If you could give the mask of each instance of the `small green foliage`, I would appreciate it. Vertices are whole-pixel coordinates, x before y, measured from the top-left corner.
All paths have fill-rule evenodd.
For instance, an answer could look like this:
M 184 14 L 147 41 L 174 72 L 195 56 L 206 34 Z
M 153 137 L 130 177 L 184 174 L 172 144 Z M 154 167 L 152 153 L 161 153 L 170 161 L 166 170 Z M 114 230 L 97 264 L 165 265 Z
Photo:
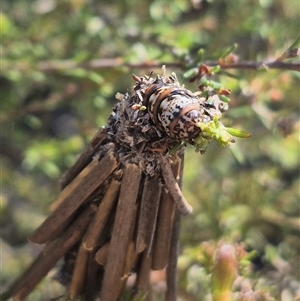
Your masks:
M 243 138 L 250 138 L 251 136 L 251 134 L 241 130 L 233 128 L 227 127 L 225 127 L 226 131 L 230 134 L 236 137 Z
M 208 79 L 204 77 L 199 80 L 201 81 L 199 81 L 201 85 L 210 87 L 216 90 L 218 90 L 222 88 L 222 84 L 218 82 L 211 80 Z
M 227 48 L 217 52 L 214 54 L 217 58 L 221 60 L 224 59 L 235 50 L 238 46 L 237 44 L 233 44 L 233 45 Z
M 219 96 L 220 100 L 221 100 L 226 103 L 229 103 L 230 102 L 230 98 L 228 98 L 228 97 L 224 95 L 221 95 Z
M 215 262 L 214 266 L 212 270 L 212 291 L 213 301 L 232 301 L 233 297 L 232 289 L 233 285 L 238 273 L 238 262 L 235 248 L 229 244 L 223 244 L 217 249 L 215 258 Z
M 201 129 L 200 135 L 195 139 L 195 143 L 196 151 L 205 151 L 205 150 L 211 139 L 214 139 L 219 142 L 223 146 L 228 146 L 235 141 L 228 131 L 226 127 L 219 121 L 217 117 L 214 117 L 213 120 L 207 123 L 200 123 L 199 126 Z
M 198 68 L 193 68 L 191 69 L 190 69 L 183 74 L 183 77 L 187 79 L 189 79 L 193 78 L 198 75 Z

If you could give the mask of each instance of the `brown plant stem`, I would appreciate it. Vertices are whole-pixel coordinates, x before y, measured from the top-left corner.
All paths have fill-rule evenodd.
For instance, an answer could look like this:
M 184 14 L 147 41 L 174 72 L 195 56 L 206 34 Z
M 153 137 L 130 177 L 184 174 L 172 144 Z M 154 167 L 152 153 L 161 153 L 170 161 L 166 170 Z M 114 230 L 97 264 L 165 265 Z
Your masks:
M 160 202 L 160 204 L 155 235 L 152 253 L 153 253 L 152 264 L 152 270 L 160 270 L 165 268 L 167 264 L 169 250 L 171 238 L 170 233 L 171 233 L 174 216 L 175 205 L 173 200 L 169 192 L 163 187 L 162 196 Z
M 167 289 L 165 297 L 165 301 L 176 301 L 177 299 L 177 263 L 179 251 L 179 242 L 180 226 L 181 216 L 180 211 L 176 208 L 175 207 L 175 212 L 171 236 L 170 250 L 169 250 L 167 267 L 166 272 L 166 277 Z
M 110 245 L 109 244 L 111 243 L 107 242 L 97 251 L 95 255 L 95 259 L 99 265 L 105 266 L 104 265 L 106 264 L 107 258 L 108 253 Z
M 176 203 L 177 207 L 181 213 L 181 214 L 186 215 L 190 214 L 193 210 L 191 205 L 187 202 L 183 195 L 179 185 L 176 181 L 171 166 L 167 157 L 161 156 L 162 163 L 161 165 L 163 177 L 165 181 L 166 186 L 168 189 L 173 198 L 175 203 Z
M 47 245 L 34 262 L 16 283 L 12 287 L 10 295 L 14 297 L 15 300 L 23 300 L 41 280 L 51 269 L 56 263 L 74 244 L 78 242 L 85 230 L 90 220 L 90 216 L 92 215 L 95 210 L 95 206 L 89 206 L 69 227 L 61 236 Z
M 150 301 L 152 300 L 152 296 L 150 280 L 151 268 L 151 264 L 152 256 L 147 255 L 147 252 L 143 252 L 141 256 L 141 260 L 140 265 L 138 269 L 136 284 L 136 291 L 138 295 L 142 293 L 146 294 L 145 295 L 145 301 Z
M 51 72 L 55 73 L 70 69 L 81 68 L 89 70 L 98 70 L 106 68 L 126 67 L 130 69 L 154 69 L 161 68 L 162 65 L 165 65 L 171 68 L 178 68 L 183 69 L 185 65 L 181 62 L 157 62 L 131 63 L 125 62 L 120 58 L 113 59 L 97 59 L 86 62 L 81 63 L 77 63 L 73 61 L 69 60 L 59 61 L 43 61 L 38 64 L 37 67 L 40 71 Z M 263 61 L 258 62 L 252 61 L 240 61 L 233 63 L 221 63 L 221 65 L 219 61 L 204 61 L 201 63 L 209 66 L 213 66 L 220 65 L 222 69 L 250 69 L 255 70 L 263 68 L 272 69 L 287 70 L 300 71 L 300 62 L 285 62 L 276 60 L 271 62 Z
M 136 203 L 141 175 L 141 170 L 135 164 L 126 164 L 124 170 L 120 192 L 120 195 L 114 224 L 105 270 L 101 292 L 100 297 L 101 301 L 115 301 L 119 298 L 120 285 L 121 285 L 120 281 L 123 274 L 123 266 L 124 268 L 126 254 L 130 240 L 130 235 L 132 232 L 132 226 L 135 222 L 136 214 L 132 213 L 136 211 Z
M 65 198 L 51 215 L 41 224 L 33 234 L 29 240 L 34 243 L 41 244 L 45 243 L 55 237 L 59 233 L 63 230 L 68 222 L 76 212 L 76 211 L 87 199 L 107 178 L 116 168 L 118 164 L 113 154 L 109 153 L 99 162 L 95 163 L 92 163 L 96 165 L 94 167 L 82 181 L 80 185 L 75 187 L 73 191 Z
M 141 203 L 141 207 L 139 216 L 138 229 L 136 243 L 136 252 L 138 253 L 142 252 L 147 247 L 147 254 L 151 253 L 153 239 L 155 230 L 160 197 L 161 195 L 161 189 L 162 185 L 158 177 L 154 177 L 147 177 L 144 183 L 144 185 Z
M 98 145 L 100 145 L 104 138 L 106 137 L 107 133 L 106 129 L 103 127 L 101 128 L 100 128 L 96 134 L 92 139 L 88 145 L 82 152 L 76 162 L 62 177 L 60 181 L 61 189 L 63 189 L 72 182 L 73 179 L 91 162 L 96 150 Z
M 96 213 L 83 239 L 83 244 L 84 248 L 88 250 L 92 250 L 96 246 L 97 242 L 112 211 L 114 205 L 117 199 L 120 187 L 120 181 L 113 179 L 109 185 L 103 198 L 100 204 L 97 209 Z
M 86 277 L 87 267 L 89 255 L 89 251 L 88 251 L 81 245 L 79 248 L 76 259 L 74 270 L 73 272 L 70 286 L 69 291 L 71 299 L 74 299 L 79 296 L 83 289 Z

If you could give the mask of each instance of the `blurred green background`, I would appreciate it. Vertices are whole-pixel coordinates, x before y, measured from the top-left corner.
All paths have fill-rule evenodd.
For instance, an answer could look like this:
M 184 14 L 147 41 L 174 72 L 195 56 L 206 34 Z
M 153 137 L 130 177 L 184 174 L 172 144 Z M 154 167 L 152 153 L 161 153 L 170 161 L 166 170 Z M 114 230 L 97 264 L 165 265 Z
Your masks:
M 128 1 L 64 0 L 3 0 L 1 6 L 1 187 L 1 285 L 4 290 L 26 266 L 40 249 L 27 243 L 27 238 L 49 213 L 49 206 L 59 192 L 59 178 L 76 160 L 77 156 L 101 126 L 105 124 L 116 99 L 116 92 L 125 93 L 133 84 L 131 73 L 141 75 L 161 72 L 161 68 L 148 66 L 166 64 L 168 73 L 176 72 L 179 81 L 194 92 L 198 85 L 187 82 L 182 76 L 189 67 L 196 67 L 197 50 L 204 49 L 203 62 L 218 59 L 219 52 L 237 43 L 235 54 L 243 61 L 271 61 L 279 57 L 298 37 L 300 26 L 300 5 L 298 0 L 220 0 Z M 254 291 L 266 292 L 271 300 L 300 300 L 299 182 L 299 100 L 299 72 L 284 70 L 227 70 L 232 76 L 219 75 L 213 78 L 232 90 L 230 108 L 221 121 L 226 125 L 245 130 L 252 134 L 251 139 L 239 139 L 231 148 L 223 148 L 213 142 L 203 157 L 189 147 L 186 153 L 183 192 L 194 208 L 193 215 L 182 218 L 181 253 L 179 261 L 179 300 L 210 300 L 211 255 L 220 241 L 237 244 L 250 253 L 248 260 L 240 272 L 240 281 L 235 287 L 249 286 Z M 30 300 L 49 300 L 63 293 L 63 289 L 48 276 L 27 299 Z M 299 57 L 288 61 L 299 62 Z M 155 283 L 159 294 L 159 284 Z

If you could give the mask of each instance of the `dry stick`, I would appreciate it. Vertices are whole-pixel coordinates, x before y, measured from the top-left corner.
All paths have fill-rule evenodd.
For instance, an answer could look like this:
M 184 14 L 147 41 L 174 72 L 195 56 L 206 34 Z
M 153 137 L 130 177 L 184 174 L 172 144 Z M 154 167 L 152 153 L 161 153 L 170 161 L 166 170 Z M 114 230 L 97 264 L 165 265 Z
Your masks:
M 33 234 L 30 239 L 34 243 L 41 244 L 45 243 L 54 237 L 64 229 L 64 226 L 68 220 L 70 220 L 77 210 L 87 199 L 107 178 L 113 171 L 117 168 L 118 164 L 113 154 L 109 152 L 91 171 L 81 182 L 81 185 L 77 186 L 61 203 L 57 208 L 37 229 Z
M 147 246 L 147 254 L 149 254 L 152 248 L 152 244 L 153 240 L 156 223 L 160 197 L 162 185 L 158 177 L 147 177 L 144 184 L 139 217 L 138 228 L 136 243 L 136 252 L 139 253 L 143 251 Z
M 141 260 L 140 265 L 137 272 L 136 289 L 137 293 L 136 294 L 136 299 L 141 293 L 143 294 L 144 292 L 145 296 L 145 301 L 150 301 L 152 300 L 152 296 L 150 280 L 151 270 L 151 266 L 152 256 L 147 255 L 146 249 L 141 255 Z
M 116 301 L 118 297 L 120 281 L 123 271 L 127 249 L 130 239 L 130 235 L 132 231 L 132 225 L 135 221 L 132 214 L 136 209 L 136 201 L 138 193 L 141 174 L 140 168 L 133 164 L 127 164 L 125 166 L 122 181 L 118 205 L 110 245 L 104 276 L 100 297 L 101 301 Z
M 115 219 L 116 211 L 116 207 L 118 206 L 115 206 L 115 207 L 108 218 L 108 220 L 98 240 L 96 245 L 100 247 L 104 245 L 107 241 L 110 241 L 111 235 L 112 232 Z
M 1 301 L 5 301 L 13 296 L 13 294 L 17 292 L 19 288 L 23 285 L 26 280 L 32 273 L 36 268 L 40 266 L 42 261 L 43 261 L 44 254 L 46 254 L 52 247 L 54 243 L 56 246 L 56 241 L 52 241 L 51 243 L 47 244 L 37 257 L 34 260 L 28 268 L 22 274 L 22 275 L 11 284 L 9 289 L 5 294 L 0 296 L 1 297 Z M 36 282 L 38 282 L 43 279 L 41 279 Z
M 180 223 L 181 215 L 177 206 L 175 210 L 172 229 L 171 240 L 168 260 L 166 274 L 166 279 L 167 289 L 165 297 L 165 301 L 177 301 L 177 264 L 179 249 L 179 245 Z M 172 166 L 173 172 L 176 176 L 179 187 L 182 187 L 182 183 L 184 160 L 184 153 L 180 153 L 179 156 L 176 156 Z
M 135 263 L 137 259 L 137 255 L 135 252 L 135 244 L 133 240 L 129 243 L 127 251 L 126 256 L 125 264 L 124 265 L 122 278 L 127 279 L 129 276 L 131 272 L 133 264 Z
M 53 201 L 50 207 L 50 210 L 53 211 L 57 209 L 57 208 L 68 195 L 76 188 L 91 171 L 91 170 L 95 168 L 96 166 L 95 162 L 91 162 L 88 166 L 85 167 L 69 185 L 63 190 L 62 190 L 57 199 L 54 200 L 56 201 Z
M 173 199 L 169 192 L 165 189 L 163 189 L 160 204 L 158 215 L 154 241 L 153 245 L 152 268 L 154 270 L 161 270 L 165 268 L 167 264 L 168 257 L 171 237 L 171 234 L 173 222 L 175 206 Z
M 131 272 L 133 268 L 136 264 L 138 257 L 138 256 L 135 251 L 135 247 L 134 236 L 136 230 L 135 229 L 137 222 L 138 204 L 136 204 L 132 211 L 132 219 L 133 221 L 131 225 L 129 237 L 129 241 L 126 253 L 125 260 L 123 267 L 123 271 L 121 274 L 121 278 L 118 285 L 116 287 L 116 297 L 118 301 L 121 298 L 125 288 L 127 281 L 128 278 L 131 274 Z
M 95 259 L 95 254 L 94 250 L 90 252 L 90 254 L 88 262 L 88 267 L 86 277 L 84 292 L 85 292 L 85 301 L 94 301 L 96 295 L 99 291 L 100 286 L 99 281 L 99 267 L 96 263 L 94 257 Z M 101 270 L 103 274 L 103 269 L 101 269 Z
M 80 293 L 82 293 L 86 276 L 88 260 L 90 251 L 89 253 L 82 245 L 79 248 L 76 258 L 75 266 L 74 269 L 69 290 L 70 298 L 74 299 L 79 296 Z
M 165 181 L 166 187 L 167 187 L 175 202 L 179 210 L 183 215 L 187 215 L 191 213 L 193 209 L 191 205 L 187 202 L 183 195 L 181 190 L 173 174 L 168 158 L 165 156 L 161 156 L 162 164 L 161 166 L 162 170 L 163 177 Z
M 92 250 L 96 246 L 97 242 L 112 211 L 114 205 L 117 200 L 118 195 L 120 187 L 120 181 L 113 179 L 110 184 L 103 198 L 89 227 L 83 239 L 83 246 L 88 250 Z
M 117 296 L 117 300 L 120 300 L 124 291 L 127 281 L 127 280 L 131 273 L 132 268 L 135 263 L 137 259 L 137 255 L 135 252 L 135 245 L 133 240 L 129 242 L 128 248 L 126 254 L 126 258 L 125 260 L 124 267 L 120 283 L 117 287 L 118 291 Z
M 106 136 L 107 132 L 105 128 L 100 128 L 96 134 L 92 139 L 88 145 L 80 155 L 73 167 L 70 168 L 62 177 L 60 181 L 61 188 L 64 189 L 92 160 L 94 154 L 97 149 L 97 147 L 103 140 Z
M 49 72 L 53 72 L 53 73 L 68 69 L 73 69 L 78 67 L 90 70 L 98 70 L 106 68 L 126 67 L 130 69 L 152 69 L 157 68 L 161 69 L 161 65 L 166 65 L 170 68 L 184 68 L 184 64 L 181 62 L 150 62 L 132 63 L 128 63 L 124 62 L 122 58 L 106 58 L 104 59 L 100 59 L 92 60 L 87 62 L 79 63 L 74 62 L 74 60 L 50 61 L 42 61 L 38 64 L 37 68 L 42 71 Z M 286 62 L 276 61 L 270 62 L 242 61 L 237 61 L 239 62 L 228 64 L 230 63 L 222 63 L 221 65 L 222 69 L 259 69 L 265 67 L 272 69 L 291 70 L 300 71 L 300 62 Z M 210 66 L 220 65 L 220 61 L 204 61 L 203 64 Z
M 179 250 L 179 244 L 180 222 L 181 215 L 178 209 L 176 207 L 175 210 L 174 221 L 173 226 L 171 240 L 169 256 L 167 266 L 166 276 L 167 288 L 165 299 L 165 301 L 176 301 L 177 299 L 177 262 Z
M 61 257 L 65 255 L 82 236 L 89 222 L 92 215 L 96 208 L 93 206 L 89 206 L 67 229 L 60 237 L 46 246 L 37 259 L 33 264 L 17 283 L 17 285 L 11 289 L 11 296 L 15 298 L 15 300 L 23 300 L 33 289 L 51 269 Z
M 133 266 L 135 266 L 138 258 L 138 256 L 135 251 L 135 243 L 134 236 L 136 233 L 137 217 L 139 206 L 137 203 L 132 212 L 133 220 L 131 227 L 129 236 L 130 240 L 129 244 L 127 249 L 125 262 L 124 264 L 122 278 L 126 278 L 126 281 L 129 276 L 130 276 Z M 142 183 L 139 185 L 143 185 L 143 181 Z M 126 283 L 127 282 L 123 283 L 126 284 Z
M 109 250 L 110 244 L 111 243 L 107 242 L 99 249 L 95 255 L 95 259 L 99 265 L 104 266 L 106 264 L 108 252 Z
M 106 264 L 108 252 L 109 251 L 110 241 L 103 244 L 102 244 L 100 239 L 100 245 L 102 245 L 98 250 L 95 255 L 95 259 L 98 264 L 103 266 Z M 135 251 L 134 249 L 134 255 L 131 256 L 135 257 L 128 264 L 128 250 L 131 250 L 131 245 L 135 246 L 134 245 L 133 241 L 129 244 L 127 252 L 126 261 L 124 267 L 123 275 L 124 275 L 131 272 L 131 268 L 127 270 L 128 265 L 130 265 L 130 268 L 134 263 L 135 258 L 136 260 Z M 135 223 L 134 221 L 132 225 L 130 237 L 133 238 L 133 236 L 135 232 Z M 136 205 L 134 209 L 132 212 L 133 219 L 136 220 L 137 211 L 137 207 Z M 103 240 L 107 241 L 107 236 L 104 228 L 104 232 L 102 232 L 101 237 L 103 234 Z M 111 215 L 109 218 L 114 220 L 114 217 Z M 111 227 L 108 228 L 111 229 Z M 106 227 L 108 226 L 107 224 Z
M 127 280 L 130 275 L 133 268 L 136 264 L 138 257 L 138 256 L 135 251 L 135 243 L 133 239 L 134 238 L 135 230 L 136 225 L 137 221 L 138 205 L 136 205 L 132 213 L 133 217 L 133 220 L 129 236 L 130 241 L 126 252 L 125 263 L 124 263 L 122 276 L 118 288 L 117 300 L 119 300 L 121 297 L 124 291 Z

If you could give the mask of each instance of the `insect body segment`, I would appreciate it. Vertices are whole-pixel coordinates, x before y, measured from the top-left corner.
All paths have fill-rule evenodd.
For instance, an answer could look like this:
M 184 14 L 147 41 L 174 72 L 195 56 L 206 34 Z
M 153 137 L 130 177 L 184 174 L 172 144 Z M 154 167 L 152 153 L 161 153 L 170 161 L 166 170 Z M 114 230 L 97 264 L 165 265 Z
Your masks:
M 199 100 L 191 91 L 174 85 L 158 84 L 151 84 L 145 91 L 145 105 L 147 106 L 150 117 L 157 127 L 165 131 L 168 136 L 180 140 L 184 140 L 193 145 L 194 138 L 198 136 L 201 130 L 199 125 L 203 120 L 203 116 L 204 110 L 201 108 Z
M 219 87 L 215 88 L 210 86 L 199 86 L 199 91 L 194 93 L 186 89 L 179 84 L 175 74 L 168 77 L 166 74 L 165 67 L 163 67 L 163 75 L 153 78 L 150 76 L 139 77 L 132 75 L 136 83 L 132 90 L 134 103 L 132 104 L 131 108 L 136 116 L 133 120 L 137 119 L 136 126 L 140 124 L 140 120 L 145 120 L 150 121 L 144 127 L 142 132 L 146 132 L 150 129 L 154 128 L 158 139 L 164 139 L 167 135 L 173 142 L 179 144 L 171 146 L 171 152 L 174 152 L 186 142 L 194 146 L 197 152 L 204 153 L 209 143 L 213 139 L 226 146 L 234 142 L 233 136 L 242 137 L 249 137 L 249 134 L 236 129 L 227 128 L 219 121 L 222 115 L 228 108 L 227 103 L 228 99 L 224 102 L 222 96 L 230 94 L 230 90 L 225 90 Z

